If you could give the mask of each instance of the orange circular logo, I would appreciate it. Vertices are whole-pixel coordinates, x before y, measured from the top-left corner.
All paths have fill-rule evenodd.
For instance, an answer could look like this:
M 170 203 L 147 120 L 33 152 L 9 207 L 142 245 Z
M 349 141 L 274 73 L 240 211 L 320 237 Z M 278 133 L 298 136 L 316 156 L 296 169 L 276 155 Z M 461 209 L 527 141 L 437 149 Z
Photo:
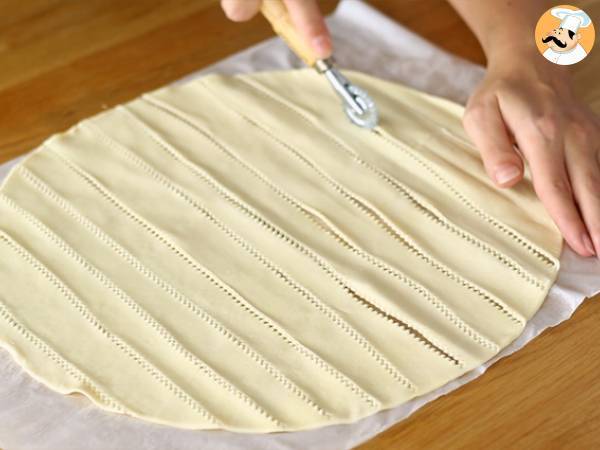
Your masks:
M 564 65 L 571 65 L 583 60 L 592 49 L 595 38 L 595 30 L 590 16 L 584 11 L 574 6 L 568 5 L 559 5 L 548 10 L 540 17 L 535 30 L 535 41 L 540 52 L 547 60 L 555 64 Z

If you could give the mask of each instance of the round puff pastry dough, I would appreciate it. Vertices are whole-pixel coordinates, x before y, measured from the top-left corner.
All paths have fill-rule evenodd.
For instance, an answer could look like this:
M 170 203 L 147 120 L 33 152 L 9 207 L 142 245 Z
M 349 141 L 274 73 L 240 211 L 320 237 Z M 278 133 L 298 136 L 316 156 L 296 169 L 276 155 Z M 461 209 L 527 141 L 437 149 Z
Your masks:
M 81 392 L 104 409 L 178 427 L 259 432 L 302 430 L 330 424 L 351 422 L 429 392 L 488 360 L 515 339 L 542 303 L 558 272 L 562 238 L 534 194 L 529 176 L 513 190 L 497 190 L 489 182 L 478 155 L 461 130 L 461 106 L 391 83 L 353 72 L 348 76 L 374 96 L 381 113 L 381 125 L 372 132 L 349 124 L 326 80 L 309 69 L 228 77 L 213 75 L 180 86 L 164 88 L 84 121 L 65 133 L 54 135 L 12 172 L 0 191 L 0 340 L 29 373 L 57 392 Z

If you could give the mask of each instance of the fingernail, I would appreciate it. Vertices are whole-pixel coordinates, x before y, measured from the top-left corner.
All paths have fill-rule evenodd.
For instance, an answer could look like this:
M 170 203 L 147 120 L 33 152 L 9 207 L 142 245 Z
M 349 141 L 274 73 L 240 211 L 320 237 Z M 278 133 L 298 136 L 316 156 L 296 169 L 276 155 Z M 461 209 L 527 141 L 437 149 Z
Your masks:
M 313 48 L 317 54 L 319 58 L 325 58 L 330 56 L 331 50 L 331 43 L 330 38 L 326 35 L 321 35 L 313 38 L 312 43 Z
M 591 240 L 587 233 L 585 233 L 582 235 L 582 239 L 584 246 L 588 252 L 589 252 L 593 255 L 597 254 L 596 253 L 595 251 Z
M 592 241 L 594 245 L 595 254 L 598 259 L 600 259 L 600 256 L 596 250 L 596 249 L 600 249 L 600 237 L 599 239 L 598 235 L 595 235 L 592 240 Z
M 520 173 L 520 169 L 513 165 L 508 165 L 504 166 L 500 166 L 500 168 L 495 171 L 495 179 L 498 184 L 504 184 L 512 180 L 517 177 Z

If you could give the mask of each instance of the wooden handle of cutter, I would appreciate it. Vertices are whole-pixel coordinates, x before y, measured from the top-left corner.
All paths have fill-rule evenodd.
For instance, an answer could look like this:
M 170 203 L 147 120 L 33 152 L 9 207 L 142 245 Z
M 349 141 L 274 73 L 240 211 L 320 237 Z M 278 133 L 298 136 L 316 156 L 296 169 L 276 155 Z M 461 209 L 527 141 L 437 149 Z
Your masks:
M 282 0 L 262 0 L 261 12 L 271 24 L 275 32 L 284 39 L 287 44 L 307 65 L 312 67 L 318 59 L 311 47 L 309 45 L 295 28 L 292 22 L 287 9 Z

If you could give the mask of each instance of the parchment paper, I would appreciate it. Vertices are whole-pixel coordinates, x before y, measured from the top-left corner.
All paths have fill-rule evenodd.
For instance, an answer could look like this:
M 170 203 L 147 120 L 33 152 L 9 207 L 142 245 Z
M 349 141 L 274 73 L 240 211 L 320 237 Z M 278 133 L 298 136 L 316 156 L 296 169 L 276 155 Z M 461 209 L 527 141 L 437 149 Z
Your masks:
M 240 434 L 218 431 L 186 431 L 150 424 L 124 416 L 106 413 L 94 407 L 83 398 L 54 393 L 24 373 L 5 350 L 0 350 L 0 449 L 96 449 L 100 450 L 123 449 L 149 450 L 160 449 L 238 449 L 242 450 L 257 449 L 345 449 L 354 447 L 406 417 L 426 403 L 457 388 L 482 374 L 488 367 L 500 358 L 516 351 L 544 330 L 569 318 L 584 299 L 600 291 L 600 261 L 590 258 L 584 260 L 565 247 L 561 260 L 562 267 L 557 282 L 552 288 L 542 307 L 528 324 L 520 337 L 492 360 L 435 391 L 396 408 L 384 411 L 353 424 L 327 427 L 303 432 L 262 435 Z M 449 55 L 357 0 L 344 0 L 328 20 L 336 47 L 336 58 L 340 67 L 358 70 L 395 81 L 463 103 L 484 73 L 483 68 Z M 301 64 L 278 39 L 271 39 L 186 78 L 196 77 L 207 72 L 236 73 L 271 69 L 297 67 Z M 14 164 L 16 160 L 0 166 L 0 181 Z

